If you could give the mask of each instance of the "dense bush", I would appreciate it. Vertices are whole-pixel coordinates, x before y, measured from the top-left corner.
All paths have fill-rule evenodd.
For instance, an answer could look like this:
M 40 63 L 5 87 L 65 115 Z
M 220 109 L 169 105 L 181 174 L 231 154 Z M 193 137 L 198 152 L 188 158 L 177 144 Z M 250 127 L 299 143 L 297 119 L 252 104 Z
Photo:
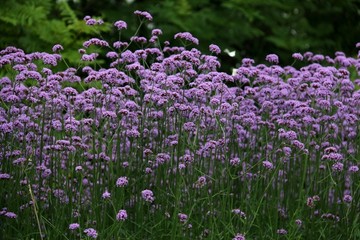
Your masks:
M 303 61 L 305 66 L 299 69 L 290 66 L 280 67 L 277 54 L 266 55 L 267 64 L 256 64 L 253 59 L 243 58 L 234 75 L 219 71 L 220 63 L 217 56 L 222 50 L 216 45 L 211 44 L 205 54 L 198 49 L 199 40 L 188 32 L 177 33 L 170 41 L 160 42 L 161 29 L 153 29 L 150 38 L 139 36 L 137 31 L 130 39 L 122 39 L 122 33 L 128 29 L 127 23 L 120 20 L 114 23 L 114 29 L 119 32 L 119 38 L 110 42 L 100 37 L 87 39 L 80 50 L 79 65 L 71 65 L 65 70 L 56 70 L 67 49 L 57 43 L 51 52 L 27 52 L 15 47 L 8 47 L 0 52 L 0 66 L 6 75 L 0 79 L 0 226 L 0 235 L 5 239 L 190 239 L 355 239 L 360 237 L 359 224 L 359 117 L 360 95 L 358 73 L 360 66 L 359 58 L 348 57 L 342 52 L 336 52 L 334 58 L 308 52 L 292 54 L 295 61 Z M 148 12 L 135 11 L 135 15 L 140 21 L 139 29 L 153 19 Z M 96 28 L 103 24 L 102 20 L 85 17 L 86 24 Z M 107 59 L 99 63 L 98 58 Z

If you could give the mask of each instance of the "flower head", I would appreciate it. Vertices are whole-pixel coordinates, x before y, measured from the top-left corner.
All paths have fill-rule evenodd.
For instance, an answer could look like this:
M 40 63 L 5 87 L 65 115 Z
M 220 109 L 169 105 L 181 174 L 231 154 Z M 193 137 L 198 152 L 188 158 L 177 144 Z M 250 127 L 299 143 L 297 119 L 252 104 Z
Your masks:
M 96 239 L 98 235 L 97 231 L 95 229 L 91 228 L 88 228 L 84 230 L 84 232 L 88 237 Z
M 119 20 L 120 21 L 116 21 L 114 24 L 115 27 L 119 30 L 123 29 L 127 29 L 127 23 L 125 21 Z
M 80 224 L 76 223 L 72 223 L 69 225 L 69 229 L 71 230 L 75 230 L 79 228 L 80 226 Z
M 144 17 L 146 19 L 150 21 L 152 21 L 153 18 L 149 12 L 136 10 L 134 13 L 136 15 L 141 16 L 139 17 Z
M 286 235 L 287 233 L 288 232 L 284 229 L 278 229 L 277 232 L 277 234 L 282 235 Z
M 240 159 L 238 158 L 232 158 L 234 159 L 230 159 L 230 165 L 233 166 L 238 166 L 240 163 Z
M 245 240 L 246 239 L 244 234 L 237 233 L 232 240 Z
M 63 46 L 59 44 L 57 44 L 53 46 L 52 51 L 54 52 L 58 52 L 64 50 Z
M 349 167 L 349 171 L 350 173 L 354 173 L 359 171 L 359 167 L 355 165 Z
M 348 194 L 345 194 L 343 198 L 343 201 L 346 203 L 351 203 L 352 201 L 352 196 Z
M 182 32 L 175 34 L 174 39 L 183 39 L 188 41 L 197 45 L 199 44 L 199 40 L 197 38 L 193 37 L 191 33 L 187 32 Z
M 109 190 L 105 190 L 103 194 L 102 193 L 102 198 L 105 199 L 109 199 L 111 197 L 111 193 L 109 192 L 107 191 Z
M 292 54 L 292 56 L 294 59 L 302 61 L 303 60 L 303 56 L 299 53 L 296 53 Z
M 220 54 L 221 53 L 221 49 L 219 48 L 220 47 L 214 44 L 210 44 L 212 45 L 209 45 L 209 48 L 210 52 L 217 54 Z
M 13 212 L 7 212 L 3 215 L 9 218 L 17 218 L 17 215 Z
M 127 216 L 127 211 L 122 209 L 121 211 L 120 209 L 116 216 L 116 219 L 119 221 L 125 221 L 127 219 L 128 215 Z
M 266 56 L 265 60 L 271 63 L 279 64 L 277 63 L 279 63 L 279 59 L 277 55 L 275 54 L 270 54 Z
M 261 162 L 263 163 L 263 167 L 266 167 L 264 168 L 271 170 L 269 169 L 273 169 L 273 164 L 269 161 L 266 160 L 266 161 Z
M 178 215 L 179 220 L 181 223 L 185 223 L 187 221 L 188 217 L 186 214 L 180 213 Z
M 153 29 L 151 34 L 154 36 L 157 36 L 162 35 L 162 30 L 160 29 Z
M 150 203 L 154 201 L 154 199 L 153 192 L 150 190 L 146 190 L 148 189 L 142 191 L 142 197 L 146 202 L 150 202 Z
M 123 187 L 128 185 L 128 181 L 127 177 L 121 177 L 117 179 L 116 184 L 117 187 Z

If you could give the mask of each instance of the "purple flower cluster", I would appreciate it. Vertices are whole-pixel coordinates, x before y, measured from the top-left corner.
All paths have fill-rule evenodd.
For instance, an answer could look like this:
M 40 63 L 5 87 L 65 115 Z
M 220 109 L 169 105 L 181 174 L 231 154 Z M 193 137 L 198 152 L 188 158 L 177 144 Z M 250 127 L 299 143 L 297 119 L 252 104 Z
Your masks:
M 191 33 L 187 32 L 182 32 L 175 34 L 174 39 L 183 39 L 187 41 L 197 45 L 199 44 L 199 40 L 197 38 L 193 37 Z M 214 46 L 213 48 L 212 46 L 211 50 L 214 51 L 216 51 Z M 218 53 L 218 50 L 217 51 Z
M 72 223 L 69 225 L 69 229 L 71 230 L 75 230 L 80 228 L 80 224 L 76 223 Z
M 246 240 L 245 235 L 243 234 L 237 233 L 232 240 Z
M 147 202 L 152 203 L 154 200 L 155 199 L 154 196 L 153 192 L 150 190 L 146 190 L 148 189 L 144 190 L 141 193 L 142 198 Z
M 183 224 L 187 222 L 188 218 L 189 217 L 185 214 L 181 213 L 178 214 L 179 221 Z
M 153 19 L 153 18 L 149 12 L 136 10 L 134 13 L 136 15 L 140 17 L 142 17 L 148 20 L 148 21 L 152 21 Z
M 128 217 L 127 212 L 126 210 L 121 210 L 117 213 L 116 218 L 118 221 L 125 221 L 127 218 Z
M 116 184 L 117 187 L 124 187 L 128 185 L 128 181 L 127 177 L 121 177 L 117 179 Z
M 299 212 L 291 202 L 303 202 L 301 209 L 306 205 L 302 218 L 295 221 L 300 230 L 316 217 L 337 222 L 349 216 L 341 215 L 343 208 L 358 206 L 359 195 L 357 191 L 359 165 L 357 160 L 360 111 L 360 80 L 356 79 L 360 71 L 360 58 L 347 57 L 343 52 L 337 52 L 334 57 L 311 53 L 294 53 L 292 57 L 305 65 L 299 69 L 290 66 L 280 67 L 277 54 L 266 55 L 267 64 L 257 64 L 253 59 L 244 58 L 233 74 L 219 72 L 220 62 L 216 55 L 222 53 L 219 46 L 211 43 L 208 55 L 195 48 L 188 48 L 188 43 L 199 45 L 199 40 L 186 31 L 174 35 L 184 46 L 173 45 L 169 42 L 161 43 L 157 40 L 163 31 L 153 28 L 150 39 L 135 35 L 127 41 L 108 42 L 100 38 L 92 38 L 84 42 L 83 49 L 79 49 L 79 67 L 61 70 L 57 63 L 62 60 L 63 47 L 59 44 L 54 45 L 51 53 L 40 52 L 28 53 L 14 47 L 8 47 L 0 51 L 0 69 L 12 72 L 0 78 L 0 179 L 5 207 L 15 211 L 1 210 L 0 215 L 23 223 L 19 213 L 35 205 L 28 193 L 30 187 L 37 204 L 43 209 L 72 207 L 74 218 L 86 226 L 95 226 L 86 216 L 96 215 L 92 207 L 99 206 L 98 211 L 107 212 L 110 204 L 123 209 L 106 217 L 130 224 L 127 218 L 136 219 L 136 213 L 146 211 L 148 220 L 159 212 L 172 212 L 175 205 L 191 212 L 192 225 L 186 225 L 186 231 L 197 228 L 196 223 L 204 224 L 215 221 L 214 216 L 231 216 L 236 223 L 252 217 L 254 207 L 244 204 L 235 209 L 223 211 L 225 203 L 257 202 L 259 191 L 264 202 L 273 201 L 277 203 L 272 206 L 281 216 L 281 224 L 286 223 L 291 212 Z M 140 20 L 153 20 L 149 12 L 135 11 Z M 118 30 L 127 29 L 127 23 L 119 19 L 112 26 Z M 85 16 L 86 25 L 100 25 L 103 21 Z M 92 227 L 82 231 L 90 238 L 97 238 L 98 234 Z M 181 223 L 186 224 L 190 216 L 180 212 L 177 216 Z M 288 225 L 276 231 L 280 235 L 287 235 Z M 256 219 L 266 215 L 268 210 L 260 208 Z M 80 229 L 79 223 L 71 223 L 68 230 Z M 232 239 L 245 239 L 245 235 L 239 233 Z M 312 195 L 304 199 L 303 188 Z M 202 236 L 213 234 L 206 227 Z M 220 196 L 232 201 L 214 201 Z M 109 65 L 98 66 L 104 58 Z M 157 202 L 152 192 L 145 187 L 155 190 Z M 150 204 L 139 204 L 142 200 Z
M 98 237 L 98 234 L 96 230 L 92 228 L 88 228 L 84 230 L 84 233 L 89 237 L 95 239 Z
M 127 23 L 121 20 L 117 21 L 114 23 L 114 25 L 118 30 L 127 29 Z

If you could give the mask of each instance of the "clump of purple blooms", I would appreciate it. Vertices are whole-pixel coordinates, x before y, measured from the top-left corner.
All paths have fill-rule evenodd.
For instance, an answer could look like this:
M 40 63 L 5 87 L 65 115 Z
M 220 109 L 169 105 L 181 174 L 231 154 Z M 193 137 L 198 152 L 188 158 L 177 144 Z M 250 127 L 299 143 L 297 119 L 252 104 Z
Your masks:
M 91 38 L 79 46 L 79 65 L 61 69 L 65 49 L 59 43 L 53 46 L 52 53 L 40 52 L 27 53 L 12 45 L 0 51 L 0 235 L 6 238 L 30 238 L 79 239 L 84 237 L 96 239 L 156 239 L 161 236 L 174 236 L 185 239 L 216 239 L 221 237 L 235 240 L 290 237 L 298 239 L 323 238 L 339 238 L 354 239 L 359 220 L 360 197 L 359 182 L 360 54 L 350 57 L 338 51 L 332 57 L 310 52 L 295 53 L 291 56 L 301 67 L 277 65 L 281 62 L 276 53 L 265 56 L 265 64 L 257 64 L 253 59 L 244 58 L 232 74 L 219 71 L 221 64 L 217 57 L 222 51 L 218 45 L 211 44 L 206 54 L 195 48 L 202 41 L 188 32 L 177 33 L 172 40 L 162 40 L 162 29 L 153 28 L 149 38 L 137 35 L 127 39 L 105 40 L 101 36 Z M 134 11 L 141 26 L 153 20 L 151 14 L 145 11 Z M 89 28 L 104 24 L 102 20 L 87 16 L 83 19 Z M 127 23 L 121 19 L 112 24 L 116 31 L 129 31 Z
M 84 230 L 84 233 L 89 237 L 95 239 L 98 237 L 98 234 L 96 230 L 92 228 L 88 228 Z
M 144 190 L 141 193 L 141 195 L 144 201 L 145 200 L 147 202 L 152 203 L 154 200 L 155 199 L 154 196 L 153 192 L 150 190 L 146 190 L 148 189 Z
M 117 213 L 116 218 L 118 221 L 125 221 L 127 218 L 128 217 L 127 212 L 126 210 L 121 210 Z

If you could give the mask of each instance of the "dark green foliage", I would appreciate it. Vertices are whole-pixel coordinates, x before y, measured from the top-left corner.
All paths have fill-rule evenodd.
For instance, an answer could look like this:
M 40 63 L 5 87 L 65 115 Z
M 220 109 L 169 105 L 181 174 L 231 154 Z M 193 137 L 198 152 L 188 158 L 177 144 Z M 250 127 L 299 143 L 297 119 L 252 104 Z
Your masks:
M 229 0 L 225 1 L 219 0 L 168 0 L 158 1 L 145 0 L 135 1 L 129 5 L 123 2 L 112 3 L 109 1 L 98 11 L 112 20 L 121 19 L 134 21 L 129 16 L 132 11 L 136 9 L 147 10 L 154 15 L 154 26 L 163 29 L 164 33 L 163 39 L 173 39 L 174 34 L 181 31 L 189 31 L 200 40 L 200 50 L 207 51 L 208 44 L 215 43 L 224 49 L 237 50 L 237 55 L 235 59 L 228 58 L 225 53 L 221 57 L 224 70 L 228 71 L 238 63 L 244 57 L 254 58 L 258 62 L 263 62 L 266 55 L 270 53 L 275 53 L 279 55 L 282 64 L 292 64 L 292 52 L 304 52 L 308 51 L 333 56 L 335 51 L 343 51 L 349 54 L 356 54 L 355 45 L 359 40 L 360 30 L 359 13 L 360 5 L 360 0 L 346 0 L 342 1 L 332 0 L 301 0 Z
M 0 30 L 2 34 L 0 41 L 0 48 L 2 49 L 8 46 L 13 46 L 24 49 L 27 52 L 42 51 L 51 51 L 52 46 L 57 43 L 62 44 L 65 50 L 62 56 L 68 61 L 73 63 L 78 62 L 79 58 L 78 49 L 82 47 L 83 41 L 87 40 L 87 36 L 94 36 L 97 32 L 110 31 L 109 24 L 92 28 L 86 25 L 83 20 L 76 15 L 73 9 L 72 10 L 66 1 L 42 0 L 5 0 L 0 9 Z
M 113 22 L 120 19 L 128 23 L 129 29 L 122 32 L 122 39 L 127 39 L 135 33 L 138 20 L 132 13 L 137 9 L 148 11 L 154 16 L 154 22 L 150 25 L 141 27 L 138 35 L 147 35 L 151 28 L 161 28 L 164 33 L 160 40 L 172 40 L 175 33 L 187 30 L 200 40 L 200 50 L 206 51 L 209 44 L 214 43 L 225 49 L 236 50 L 237 54 L 235 58 L 230 58 L 225 54 L 221 55 L 223 70 L 229 71 L 244 57 L 254 58 L 258 62 L 263 62 L 266 55 L 270 53 L 275 53 L 279 55 L 281 64 L 292 64 L 291 53 L 296 52 L 302 52 L 310 51 L 332 56 L 335 51 L 343 51 L 349 54 L 356 54 L 354 46 L 359 40 L 360 30 L 360 0 L 354 0 L 212 0 L 166 0 L 158 1 L 150 0 L 122 1 L 102 0 L 59 1 L 51 0 L 5 0 L 0 9 L 0 28 L 2 35 L 0 42 L 0 49 L 12 44 L 28 51 L 45 51 L 50 49 L 53 44 L 60 43 L 66 48 L 65 57 L 73 61 L 79 58 L 77 51 L 83 41 L 89 33 L 93 33 L 94 29 L 86 26 L 82 20 L 85 15 L 101 16 L 108 22 Z M 104 26 L 99 30 L 106 31 L 107 40 L 118 40 L 118 35 L 116 31 L 109 31 L 108 26 Z
M 291 53 L 310 51 L 331 55 L 336 51 L 344 51 L 348 53 L 355 53 L 354 48 L 360 33 L 359 10 L 360 2 L 352 0 L 340 1 L 333 0 L 329 1 L 267 0 L 240 0 L 218 1 L 211 0 L 193 1 L 182 0 L 172 1 L 162 1 L 152 8 L 160 27 L 166 29 L 168 33 L 173 34 L 177 31 L 189 31 L 199 38 L 202 43 L 201 48 L 206 48 L 209 43 L 216 43 L 222 47 L 237 50 L 241 57 L 252 57 L 259 61 L 263 61 L 264 57 L 269 53 L 275 53 L 279 55 L 282 62 L 291 63 Z

